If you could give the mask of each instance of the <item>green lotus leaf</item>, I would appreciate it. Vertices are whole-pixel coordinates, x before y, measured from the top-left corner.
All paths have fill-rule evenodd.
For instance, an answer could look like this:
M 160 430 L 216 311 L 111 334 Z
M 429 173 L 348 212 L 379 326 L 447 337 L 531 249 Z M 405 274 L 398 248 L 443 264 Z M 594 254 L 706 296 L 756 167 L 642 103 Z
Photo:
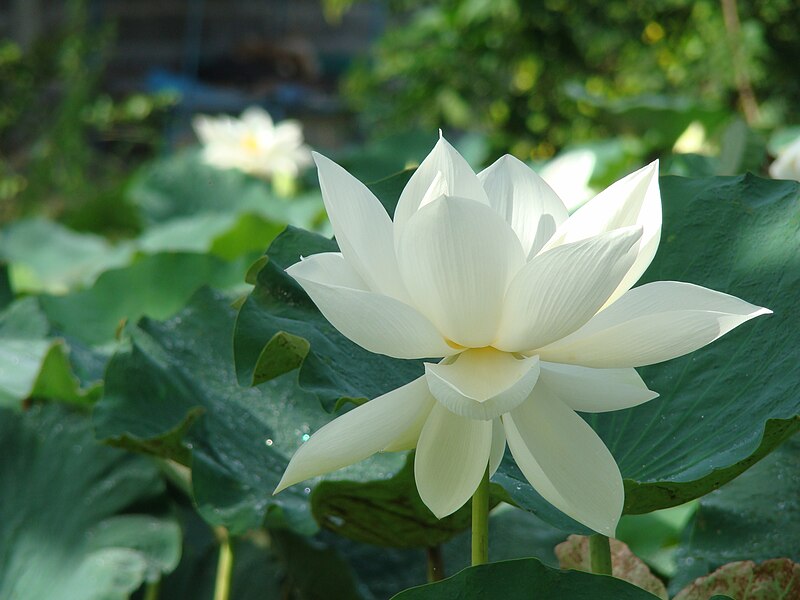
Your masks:
M 98 436 L 119 445 L 192 465 L 192 492 L 201 515 L 212 525 L 223 525 L 236 534 L 268 523 L 288 524 L 297 530 L 309 534 L 318 528 L 310 513 L 309 496 L 323 477 L 292 487 L 273 497 L 272 493 L 292 455 L 306 437 L 334 417 L 322 410 L 316 397 L 297 388 L 294 373 L 276 378 L 256 388 L 239 386 L 234 372 L 231 342 L 235 313 L 227 297 L 202 289 L 182 312 L 162 323 L 145 317 L 134 327 L 129 327 L 129 347 L 117 353 L 108 365 L 104 398 L 95 407 L 94 419 Z M 391 478 L 406 463 L 403 453 L 386 453 L 323 478 L 357 481 Z
M 166 489 L 157 469 L 147 460 L 96 443 L 88 418 L 53 405 L 35 406 L 22 415 L 0 408 L 0 478 L 3 482 L 0 509 L 0 597 L 18 600 L 83 600 L 87 598 L 126 600 L 144 581 L 155 581 L 176 567 L 181 553 L 181 531 L 175 520 L 131 511 L 135 505 L 155 499 Z
M 701 499 L 694 521 L 678 552 L 677 587 L 686 584 L 696 577 L 703 576 L 727 563 L 748 560 L 760 561 L 784 557 L 800 563 L 800 471 L 800 436 L 795 435 L 762 461 L 733 481 Z
M 125 322 L 134 322 L 144 314 L 156 318 L 164 318 L 178 311 L 198 288 L 208 284 L 224 289 L 242 288 L 249 258 L 229 262 L 214 256 L 188 253 L 160 253 L 142 257 L 125 267 L 104 272 L 91 287 L 62 296 L 40 296 L 40 303 L 51 324 L 62 333 L 91 345 L 99 345 L 111 343 Z
M 541 598 L 566 598 L 577 600 L 654 600 L 658 597 L 620 579 L 575 571 L 564 571 L 547 567 L 534 557 L 514 560 L 496 562 L 464 569 L 459 573 L 443 581 L 409 589 L 394 596 L 392 600 L 481 600 L 487 598 L 502 598 L 506 600 L 529 600 L 532 593 Z
M 55 339 L 49 336 L 50 326 L 36 299 L 24 298 L 10 305 L 0 313 L 0 406 L 14 408 L 20 406 L 21 402 L 29 398 L 49 398 L 77 404 L 91 404 L 99 398 L 101 385 L 97 380 L 84 385 L 74 373 L 69 357 L 70 349 L 63 339 Z

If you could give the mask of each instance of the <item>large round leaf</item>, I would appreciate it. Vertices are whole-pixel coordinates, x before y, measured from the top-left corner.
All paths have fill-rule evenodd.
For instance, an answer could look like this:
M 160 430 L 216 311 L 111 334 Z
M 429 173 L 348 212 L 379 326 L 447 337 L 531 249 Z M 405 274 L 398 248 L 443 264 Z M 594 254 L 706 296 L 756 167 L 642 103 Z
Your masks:
M 534 595 L 538 598 L 560 598 L 574 600 L 655 600 L 657 597 L 625 581 L 607 576 L 600 576 L 578 571 L 564 571 L 547 567 L 536 559 L 530 558 L 491 563 L 465 569 L 456 575 L 440 582 L 409 589 L 394 596 L 392 600 L 483 600 L 489 598 L 508 600 L 528 600 Z
M 37 218 L 17 221 L 4 228 L 0 240 L 0 260 L 9 263 L 12 286 L 17 292 L 40 292 L 61 293 L 91 284 L 99 274 L 108 269 L 123 266 L 129 262 L 134 251 L 133 245 L 129 243 L 113 245 L 98 235 L 76 232 L 54 222 Z
M 134 321 L 145 314 L 155 318 L 165 318 L 180 309 L 197 289 L 203 285 L 213 285 L 222 289 L 242 287 L 247 259 L 228 262 L 214 256 L 184 253 L 160 253 L 143 257 L 127 267 L 107 271 L 99 277 L 92 287 L 63 296 L 41 296 L 40 302 L 51 323 L 60 331 L 89 344 L 98 345 L 113 341 L 118 330 L 126 320 Z
M 258 388 L 239 387 L 234 373 L 231 340 L 235 313 L 226 299 L 207 290 L 197 294 L 187 308 L 165 323 L 146 319 L 130 329 L 130 349 L 114 355 L 107 370 L 105 394 L 94 413 L 98 436 L 126 446 L 191 464 L 194 497 L 201 513 L 212 525 L 224 525 L 236 533 L 260 526 L 278 511 L 297 529 L 309 533 L 317 528 L 310 514 L 308 496 L 322 477 L 292 487 L 273 497 L 273 492 L 292 454 L 308 436 L 331 419 L 313 395 L 298 389 L 293 374 L 279 377 Z M 391 478 L 405 464 L 404 454 L 388 452 L 324 477 L 330 479 L 362 481 Z
M 175 521 L 144 514 L 127 514 L 133 505 L 152 499 L 165 490 L 156 468 L 149 461 L 98 444 L 94 439 L 89 421 L 84 416 L 72 414 L 55 406 L 38 406 L 22 415 L 0 410 L 0 479 L 3 483 L 0 495 L 0 598 L 19 600 L 82 600 L 87 599 L 124 600 L 146 580 L 154 581 L 177 566 L 180 555 L 180 529 Z
M 800 564 L 800 436 L 796 435 L 757 465 L 738 478 L 702 499 L 693 524 L 678 553 L 678 573 L 676 577 L 678 587 L 727 563 L 748 560 L 761 561 L 774 558 L 789 558 Z
M 34 397 L 53 399 L 80 404 L 89 404 L 98 399 L 101 385 L 95 381 L 84 386 L 74 374 L 69 358 L 69 349 L 64 340 L 49 337 L 50 324 L 34 298 L 24 298 L 10 305 L 0 313 L 0 407 L 20 407 L 21 401 Z
M 637 514 L 681 504 L 716 489 L 757 462 L 800 427 L 800 346 L 800 322 L 794 317 L 796 300 L 800 292 L 800 225 L 796 217 L 799 186 L 792 182 L 777 182 L 750 176 L 688 179 L 673 177 L 661 178 L 664 218 L 661 244 L 657 256 L 641 281 L 669 280 L 686 281 L 729 293 L 774 310 L 774 315 L 744 325 L 709 346 L 687 356 L 640 370 L 645 382 L 662 396 L 634 409 L 586 416 L 613 452 L 625 480 L 626 494 L 625 513 Z M 504 485 L 514 501 L 545 516 L 552 509 L 504 462 L 495 478 L 509 477 Z

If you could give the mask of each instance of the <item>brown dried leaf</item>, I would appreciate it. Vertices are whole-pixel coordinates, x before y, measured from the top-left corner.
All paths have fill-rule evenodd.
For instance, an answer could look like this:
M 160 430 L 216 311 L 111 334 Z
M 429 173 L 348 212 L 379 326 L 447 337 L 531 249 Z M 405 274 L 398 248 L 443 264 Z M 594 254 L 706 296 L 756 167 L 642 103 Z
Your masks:
M 697 579 L 678 594 L 673 600 L 705 600 L 716 594 L 725 594 L 737 600 L 800 600 L 800 565 L 787 558 L 770 559 L 760 564 L 750 561 L 743 561 L 726 564 L 709 575 Z
M 649 568 L 641 559 L 634 555 L 626 544 L 612 538 L 611 545 L 612 571 L 614 576 L 633 584 L 655 595 L 663 600 L 668 600 L 667 590 L 662 581 L 652 574 Z M 570 535 L 566 541 L 556 546 L 555 551 L 562 569 L 573 569 L 586 572 L 591 572 L 589 548 L 589 540 L 588 536 Z

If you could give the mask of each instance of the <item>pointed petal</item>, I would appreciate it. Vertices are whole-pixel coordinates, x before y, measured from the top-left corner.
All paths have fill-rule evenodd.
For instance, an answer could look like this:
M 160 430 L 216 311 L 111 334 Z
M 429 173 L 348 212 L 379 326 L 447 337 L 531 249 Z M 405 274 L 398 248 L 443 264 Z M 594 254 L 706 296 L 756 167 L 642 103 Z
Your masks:
M 547 249 L 566 243 L 579 240 L 618 228 L 637 225 L 642 227 L 643 232 L 638 255 L 633 265 L 607 303 L 612 303 L 635 284 L 647 268 L 655 255 L 660 239 L 662 218 L 660 193 L 658 183 L 658 160 L 614 183 L 580 208 L 564 222 L 545 247 Z
M 488 196 L 490 205 L 508 222 L 519 238 L 526 257 L 530 258 L 538 252 L 567 218 L 568 214 L 564 205 L 558 196 L 542 178 L 521 161 L 509 155 L 505 155 L 477 175 Z
M 631 408 L 658 397 L 658 393 L 648 389 L 638 373 L 632 368 L 608 369 L 597 369 L 573 365 L 566 365 L 557 363 L 541 362 L 540 381 L 573 410 L 585 412 L 604 412 Z
M 562 245 L 537 255 L 520 270 L 510 284 L 504 302 L 503 312 L 494 346 L 508 352 L 522 352 L 535 349 L 568 335 L 589 321 L 605 303 L 636 259 L 638 245 L 641 235 L 641 227 L 630 227 L 616 230 L 583 240 Z
M 491 420 L 515 408 L 527 398 L 535 386 L 539 374 L 538 357 L 517 359 L 513 355 L 490 348 L 480 348 L 466 351 L 456 357 L 454 362 L 445 361 L 439 364 L 425 363 L 426 381 L 433 396 L 445 407 L 456 414 L 472 419 Z
M 590 367 L 611 368 L 643 366 L 669 360 L 694 351 L 712 342 L 737 326 L 759 315 L 770 314 L 770 310 L 756 306 L 730 295 L 687 283 L 663 281 L 652 283 L 633 289 L 595 316 L 584 326 L 570 335 L 538 350 L 541 359 L 551 362 L 578 364 Z
M 317 153 L 312 153 L 317 166 L 324 204 L 338 244 L 344 257 L 367 284 L 371 291 L 380 292 L 405 301 L 407 296 L 398 271 L 392 234 L 392 223 L 384 208 L 370 190 L 336 163 Z
M 537 385 L 530 399 L 514 411 L 503 418 L 510 450 L 524 475 L 538 492 L 558 509 L 590 528 L 609 537 L 613 536 L 623 508 L 624 492 L 622 478 L 614 458 L 590 426 L 543 385 Z
M 465 347 L 481 347 L 489 345 L 494 338 L 506 289 L 510 280 L 524 264 L 524 256 L 517 237 L 506 222 L 489 207 L 468 199 L 449 197 L 441 197 L 417 212 L 409 221 L 398 248 L 398 259 L 402 276 L 415 306 L 433 322 L 446 338 Z
M 417 420 L 420 413 L 427 413 L 435 402 L 429 395 L 423 377 L 368 402 L 338 417 L 321 428 L 296 451 L 274 493 L 279 492 L 289 486 L 312 477 L 333 471 L 362 460 L 383 449 L 405 433 L 406 429 Z
M 290 267 L 286 270 L 303 288 L 328 321 L 341 333 L 351 340 L 369 351 L 397 358 L 418 358 L 448 356 L 460 352 L 447 344 L 429 320 L 412 307 L 391 297 L 366 290 L 366 286 L 355 271 L 338 252 L 313 255 Z
M 505 429 L 502 423 L 502 419 L 498 417 L 492 421 L 492 439 L 489 462 L 489 473 L 490 477 L 494 475 L 502 461 L 505 452 L 506 442 L 506 438 Z
M 427 157 L 423 161 L 409 180 L 401 194 L 394 215 L 394 240 L 398 243 L 408 221 L 419 209 L 424 198 L 429 202 L 443 193 L 453 196 L 472 199 L 485 205 L 489 204 L 486 194 L 477 177 L 466 161 L 442 136 Z M 438 193 L 429 191 L 433 187 Z
M 415 454 L 415 478 L 420 497 L 437 518 L 443 518 L 453 513 L 466 503 L 476 490 L 487 467 L 492 440 L 492 425 L 490 421 L 479 421 L 457 416 L 436 402 L 423 428 Z

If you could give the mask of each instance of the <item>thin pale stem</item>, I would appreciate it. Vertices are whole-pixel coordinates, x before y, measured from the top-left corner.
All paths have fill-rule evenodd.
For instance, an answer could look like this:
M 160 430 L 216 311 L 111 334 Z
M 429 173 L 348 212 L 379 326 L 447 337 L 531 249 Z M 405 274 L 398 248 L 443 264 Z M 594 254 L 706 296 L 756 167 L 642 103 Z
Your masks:
M 488 466 L 479 485 L 472 498 L 472 559 L 471 563 L 473 566 L 483 564 L 488 562 L 488 524 L 489 502 L 489 471 Z
M 737 0 L 721 0 L 721 4 L 733 66 L 735 82 L 739 96 L 740 105 L 747 124 L 752 126 L 759 119 L 759 109 L 749 74 L 745 55 L 737 4 Z
M 434 582 L 442 580 L 444 577 L 444 565 L 441 545 L 438 545 L 426 548 L 427 558 L 427 574 L 428 582 Z
M 591 569 L 593 573 L 597 574 L 612 575 L 612 566 L 611 559 L 610 542 L 609 538 L 601 534 L 595 534 L 589 537 L 589 546 Z
M 230 593 L 233 562 L 233 554 L 231 541 L 228 533 L 226 529 L 220 527 L 215 530 L 220 546 L 213 600 L 230 600 Z
M 144 595 L 143 600 L 158 600 L 159 596 L 161 579 L 156 580 L 156 581 L 148 583 L 146 586 Z

